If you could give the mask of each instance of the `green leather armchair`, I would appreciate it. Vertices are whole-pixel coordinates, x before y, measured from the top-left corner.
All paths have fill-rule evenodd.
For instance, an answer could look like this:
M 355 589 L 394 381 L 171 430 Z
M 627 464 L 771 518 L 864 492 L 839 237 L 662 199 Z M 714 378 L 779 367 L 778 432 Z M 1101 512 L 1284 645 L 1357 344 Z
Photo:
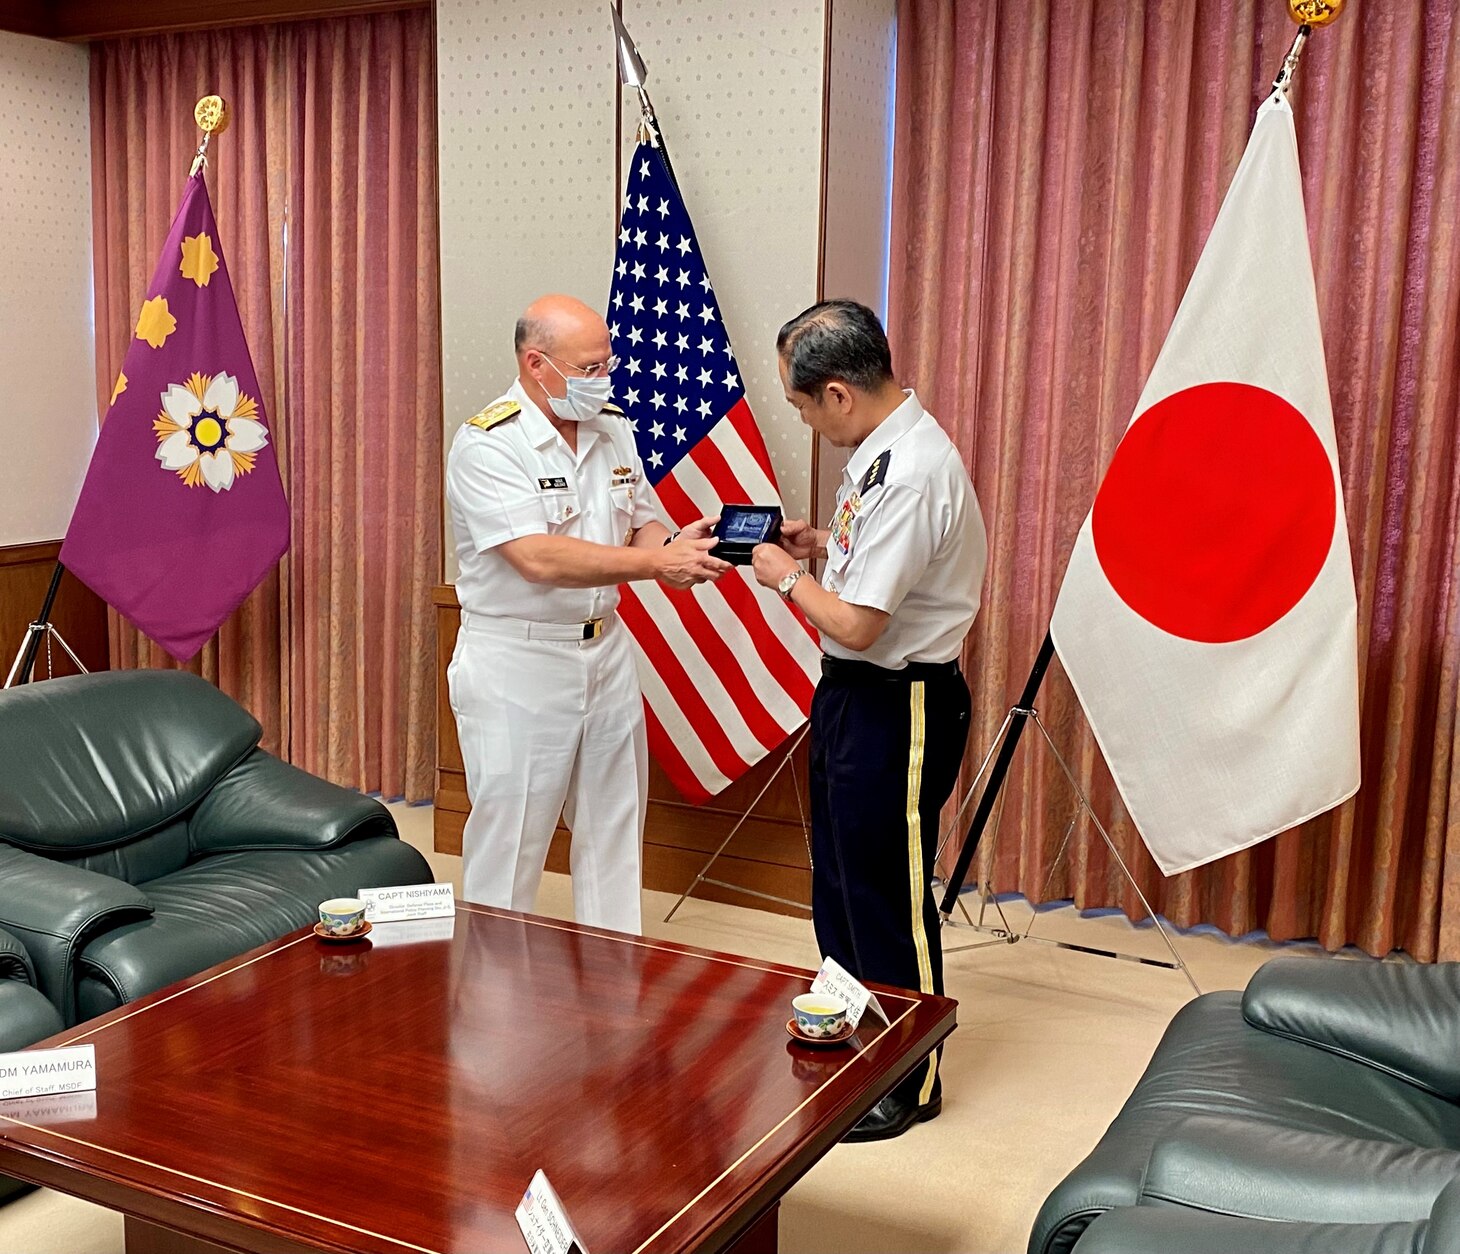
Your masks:
M 44 995 L 34 987 L 34 969 L 26 949 L 13 935 L 0 929 L 0 1053 L 18 1050 L 61 1031 L 63 1027 L 60 1015 Z M 15 1180 L 0 1175 L 0 1202 L 31 1187 Z
M 1309 1247 L 1244 1241 L 1240 1227 L 1225 1235 L 1218 1221 L 1238 1217 L 1316 1227 L 1314 1252 L 1383 1251 L 1419 1251 L 1460 1250 L 1460 1242 L 1435 1245 L 1434 1231 L 1451 1231 L 1460 1197 L 1453 1190 L 1438 1199 L 1460 1172 L 1460 966 L 1284 959 L 1270 962 L 1253 977 L 1245 993 L 1208 993 L 1185 1006 L 1172 1021 L 1141 1081 L 1099 1144 L 1047 1199 L 1030 1234 L 1029 1254 L 1105 1253 L 1116 1236 L 1080 1238 L 1100 1215 L 1119 1207 L 1169 1211 L 1163 1218 L 1131 1215 L 1102 1225 L 1105 1234 L 1164 1233 L 1163 1225 L 1191 1221 L 1192 1233 L 1234 1237 L 1224 1250 L 1294 1252 Z M 1324 1225 L 1346 1227 L 1357 1244 L 1322 1246 Z M 1209 1248 L 1195 1237 L 1149 1248 L 1204 1252 Z M 1375 1226 L 1408 1226 L 1406 1237 L 1356 1231 Z M 1285 1228 L 1281 1238 L 1299 1241 L 1303 1233 Z M 1147 1250 L 1131 1236 L 1130 1254 Z
M 1439 1194 L 1425 1219 L 1387 1223 L 1279 1222 L 1264 1219 L 1190 1212 L 1143 1205 L 1110 1211 L 1095 1220 L 1075 1246 L 1075 1254 L 1335 1254 L 1453 1254 L 1460 1249 L 1460 1180 L 1458 1176 Z
M 243 708 L 201 678 L 175 671 L 129 671 L 63 678 L 0 692 L 0 922 L 23 946 L 39 987 L 68 1025 L 92 1017 L 312 922 L 320 901 L 371 886 L 430 882 L 426 859 L 399 838 L 393 819 L 381 803 L 292 768 L 258 748 L 262 728 Z

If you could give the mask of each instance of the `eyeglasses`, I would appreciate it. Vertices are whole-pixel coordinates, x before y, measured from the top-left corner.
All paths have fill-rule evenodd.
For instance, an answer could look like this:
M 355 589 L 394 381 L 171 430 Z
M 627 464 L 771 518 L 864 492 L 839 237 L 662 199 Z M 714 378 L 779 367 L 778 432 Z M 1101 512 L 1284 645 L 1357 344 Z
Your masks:
M 606 377 L 611 374 L 620 364 L 619 356 L 612 355 L 604 361 L 581 365 L 557 357 L 540 349 L 536 349 L 544 356 L 579 373 L 583 377 L 591 379 Z

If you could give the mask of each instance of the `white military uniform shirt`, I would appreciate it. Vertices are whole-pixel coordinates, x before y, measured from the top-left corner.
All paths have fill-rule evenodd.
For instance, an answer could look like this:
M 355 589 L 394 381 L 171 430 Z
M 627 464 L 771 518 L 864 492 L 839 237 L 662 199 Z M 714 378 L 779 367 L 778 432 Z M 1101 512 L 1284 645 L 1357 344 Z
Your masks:
M 943 663 L 957 658 L 978 608 L 987 558 L 987 537 L 972 483 L 953 442 L 910 390 L 905 399 L 856 449 L 844 470 L 828 540 L 824 586 L 849 603 L 882 610 L 892 616 L 876 642 L 865 651 L 853 652 L 822 636 L 822 649 L 830 655 L 899 670 L 910 662 Z
M 457 430 L 447 460 L 446 491 L 459 568 L 455 589 L 462 607 L 467 613 L 567 624 L 611 615 L 620 598 L 616 587 L 577 589 L 534 585 L 517 573 L 495 547 L 509 540 L 537 534 L 565 535 L 607 545 L 622 545 L 632 531 L 656 519 L 656 503 L 626 419 L 608 411 L 578 425 L 578 446 L 575 454 L 517 381 L 498 403 L 514 402 L 521 412 L 484 430 L 467 422 Z

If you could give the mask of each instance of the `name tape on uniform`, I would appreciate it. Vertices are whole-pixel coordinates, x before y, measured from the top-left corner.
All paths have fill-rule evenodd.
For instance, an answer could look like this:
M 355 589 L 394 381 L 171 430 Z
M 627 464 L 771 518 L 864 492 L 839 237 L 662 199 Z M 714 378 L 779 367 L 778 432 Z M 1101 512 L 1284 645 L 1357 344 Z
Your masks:
M 87 1044 L 40 1050 L 21 1051 L 0 1054 L 0 1099 L 22 1098 L 94 1090 L 96 1086 L 95 1046 Z
M 855 1028 L 869 1005 L 886 1024 L 891 1022 L 873 993 L 832 958 L 827 957 L 811 986 L 811 992 L 828 994 L 842 1000 L 848 1007 L 848 1022 Z
M 442 917 L 455 914 L 453 887 L 448 882 L 434 884 L 360 889 L 357 897 L 366 904 L 366 919 L 372 924 L 395 921 Z
M 542 1170 L 537 1170 L 515 1213 L 516 1220 L 531 1254 L 587 1254 L 586 1248 L 578 1237 L 559 1199 Z

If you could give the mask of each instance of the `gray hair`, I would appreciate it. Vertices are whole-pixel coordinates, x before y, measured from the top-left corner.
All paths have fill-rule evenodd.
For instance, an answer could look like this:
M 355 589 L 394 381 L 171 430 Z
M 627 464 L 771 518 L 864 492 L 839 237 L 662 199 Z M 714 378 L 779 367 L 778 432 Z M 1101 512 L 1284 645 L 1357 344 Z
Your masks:
M 786 323 L 777 336 L 777 350 L 786 363 L 787 378 L 793 390 L 812 396 L 819 395 L 828 383 L 836 379 L 862 391 L 873 391 L 893 380 L 890 346 L 876 314 L 866 306 L 849 299 L 835 299 L 815 304 Z
M 552 341 L 552 331 L 545 319 L 531 319 L 525 316 L 518 319 L 515 326 L 514 341 L 514 351 L 519 354 L 528 346 L 540 347 Z

